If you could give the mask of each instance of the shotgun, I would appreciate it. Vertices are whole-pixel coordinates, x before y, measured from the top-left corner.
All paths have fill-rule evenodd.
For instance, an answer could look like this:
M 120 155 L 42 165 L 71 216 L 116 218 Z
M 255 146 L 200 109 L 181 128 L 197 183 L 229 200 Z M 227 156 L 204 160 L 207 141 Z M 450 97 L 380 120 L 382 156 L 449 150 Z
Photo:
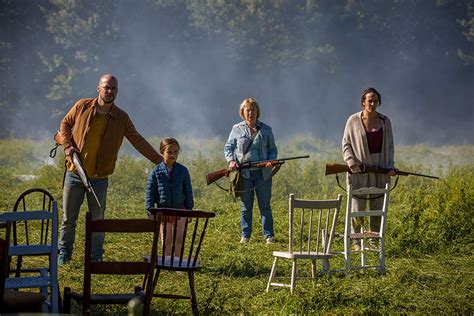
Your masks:
M 99 207 L 101 207 L 101 204 L 92 186 L 89 178 L 86 172 L 81 160 L 78 152 L 77 151 L 73 151 L 71 159 L 72 162 L 76 168 L 78 174 L 81 179 L 81 181 L 85 187 L 87 191 L 93 195 Z M 58 130 L 54 136 L 54 139 L 56 143 L 56 146 L 54 150 L 60 145 L 64 142 L 64 138 L 62 134 L 61 134 Z
M 263 160 L 246 162 L 246 163 L 239 164 L 238 170 L 256 167 L 261 168 L 265 167 L 268 162 L 271 162 L 273 166 L 276 166 L 284 163 L 285 161 L 290 160 L 301 159 L 311 157 L 308 155 L 303 155 L 305 156 L 300 156 L 270 160 Z M 211 184 L 224 176 L 228 176 L 230 171 L 227 168 L 219 170 L 206 174 L 207 185 Z
M 326 164 L 326 170 L 325 175 L 329 175 L 334 174 L 347 172 L 348 173 L 352 173 L 349 167 L 345 164 L 339 164 L 336 163 L 332 164 Z M 361 173 L 378 173 L 385 174 L 387 173 L 392 169 L 373 166 L 361 165 Z M 399 170 L 395 170 L 397 175 L 404 176 L 412 175 L 417 176 L 425 177 L 435 179 L 439 179 L 439 177 L 409 172 Z

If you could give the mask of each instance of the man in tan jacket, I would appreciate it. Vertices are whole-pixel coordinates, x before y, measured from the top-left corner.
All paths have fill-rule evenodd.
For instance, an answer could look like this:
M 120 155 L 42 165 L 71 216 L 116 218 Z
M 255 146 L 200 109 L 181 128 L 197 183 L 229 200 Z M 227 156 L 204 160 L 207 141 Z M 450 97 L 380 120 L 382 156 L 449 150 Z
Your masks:
M 161 155 L 137 132 L 127 113 L 116 106 L 114 102 L 118 92 L 118 79 L 110 74 L 105 74 L 100 77 L 97 89 L 98 93 L 97 99 L 79 99 L 63 119 L 60 125 L 60 132 L 64 139 L 62 146 L 66 155 L 69 159 L 74 151 L 79 152 L 85 169 L 91 180 L 91 184 L 102 206 L 99 207 L 91 193 L 87 192 L 71 160 L 67 159 L 67 170 L 64 182 L 63 195 L 63 216 L 61 226 L 61 232 L 59 244 L 60 251 L 59 264 L 62 265 L 71 260 L 75 235 L 75 229 L 81 205 L 86 194 L 89 210 L 92 215 L 92 219 L 103 219 L 106 206 L 106 199 L 108 184 L 108 176 L 112 174 L 114 170 L 119 150 L 124 137 L 144 156 L 157 165 L 162 159 Z M 96 233 L 92 241 L 92 260 L 97 261 L 102 260 L 104 235 Z

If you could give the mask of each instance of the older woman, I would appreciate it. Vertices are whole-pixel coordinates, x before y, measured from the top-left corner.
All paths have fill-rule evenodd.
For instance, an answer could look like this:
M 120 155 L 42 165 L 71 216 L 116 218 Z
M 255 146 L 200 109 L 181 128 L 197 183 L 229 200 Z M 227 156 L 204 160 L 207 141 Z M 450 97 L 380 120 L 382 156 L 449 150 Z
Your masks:
M 394 166 L 394 147 L 391 123 L 388 117 L 376 111 L 381 104 L 381 94 L 374 88 L 368 88 L 363 91 L 361 97 L 361 103 L 362 111 L 353 114 L 348 118 L 344 132 L 342 143 L 343 158 L 353 173 L 347 175 L 347 182 L 355 189 L 363 187 L 385 187 L 385 184 L 390 181 L 390 176 L 396 175 L 396 170 Z M 362 211 L 366 209 L 367 200 L 371 205 L 371 209 L 375 209 L 382 208 L 383 198 L 369 199 L 370 200 L 353 198 L 352 211 Z M 391 169 L 387 174 L 361 173 L 364 165 L 377 166 Z M 380 231 L 380 217 L 371 217 L 370 230 L 375 231 Z M 352 232 L 360 232 L 360 222 L 352 221 Z M 358 249 L 358 244 L 354 246 Z
M 259 105 L 254 98 L 247 98 L 240 104 L 240 115 L 243 121 L 233 126 L 224 149 L 225 157 L 228 164 L 228 169 L 232 171 L 238 169 L 240 163 L 262 160 L 271 160 L 277 158 L 277 150 L 271 127 L 258 120 L 261 114 Z M 265 168 L 245 169 L 240 170 L 243 184 L 241 196 L 241 243 L 247 243 L 251 237 L 252 231 L 252 214 L 255 194 L 256 194 L 260 211 L 263 233 L 265 239 L 267 244 L 274 244 L 274 233 L 272 212 L 270 204 L 272 185 L 272 164 L 269 162 Z

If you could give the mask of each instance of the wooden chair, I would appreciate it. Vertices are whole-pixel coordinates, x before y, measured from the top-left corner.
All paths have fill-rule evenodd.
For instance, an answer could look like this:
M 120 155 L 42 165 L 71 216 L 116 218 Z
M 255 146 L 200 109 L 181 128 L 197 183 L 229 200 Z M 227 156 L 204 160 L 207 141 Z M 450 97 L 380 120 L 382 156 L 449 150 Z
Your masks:
M 156 270 L 153 282 L 154 297 L 177 299 L 190 299 L 191 303 L 192 312 L 196 314 L 199 313 L 194 284 L 194 272 L 200 271 L 201 265 L 198 259 L 208 223 L 209 219 L 215 217 L 215 213 L 211 212 L 166 208 L 153 208 L 149 210 L 150 214 L 149 218 L 154 220 L 160 223 L 161 236 L 161 240 L 158 251 L 158 257 L 156 261 Z M 186 272 L 188 276 L 190 291 L 190 295 L 183 295 L 160 293 L 155 292 L 161 270 Z M 154 261 L 149 257 L 145 257 L 146 262 Z
M 15 276 L 7 278 L 5 282 L 6 289 L 39 288 L 43 296 L 48 297 L 43 305 L 43 312 L 51 312 L 55 313 L 59 312 L 59 290 L 57 272 L 58 219 L 58 212 L 57 203 L 48 191 L 41 189 L 31 189 L 22 193 L 15 204 L 14 211 L 0 214 L 0 220 L 4 220 L 12 221 L 13 231 L 13 242 L 9 249 L 9 254 L 10 260 L 16 259 L 16 267 L 14 270 Z M 39 256 L 48 257 L 48 264 L 38 266 L 39 260 L 31 258 Z M 25 262 L 25 258 L 32 259 Z
M 289 240 L 288 251 L 273 251 L 274 260 L 266 290 L 268 292 L 271 286 L 285 287 L 289 287 L 292 295 L 295 289 L 297 274 L 297 260 L 311 260 L 311 268 L 312 279 L 316 280 L 316 259 L 322 260 L 322 273 L 328 273 L 330 269 L 329 261 L 334 255 L 331 251 L 332 244 L 334 239 L 338 216 L 342 200 L 342 194 L 336 200 L 310 200 L 296 199 L 294 194 L 289 194 Z M 281 259 L 292 260 L 292 266 L 290 283 L 280 283 L 274 282 L 278 260 Z
M 385 273 L 385 235 L 387 219 L 387 213 L 390 189 L 388 182 L 384 188 L 368 187 L 353 190 L 351 185 L 348 186 L 347 195 L 347 205 L 345 221 L 344 240 L 345 272 L 348 273 L 352 270 L 359 269 L 377 269 L 381 274 Z M 352 212 L 352 198 L 355 197 L 365 198 L 379 196 L 383 199 L 382 210 L 371 210 Z M 354 218 L 362 223 L 364 218 L 368 218 L 374 216 L 381 216 L 380 232 L 376 232 L 368 230 L 362 224 L 360 232 L 351 233 L 351 223 Z M 361 262 L 360 266 L 354 265 L 350 255 L 360 254 Z M 368 260 L 368 254 L 375 251 L 378 255 L 375 264 L 370 265 L 369 262 L 375 260 Z M 352 241 L 360 241 L 360 250 L 351 251 Z
M 92 262 L 92 234 L 99 232 L 108 234 L 115 233 L 153 233 L 153 241 L 150 243 L 151 259 L 156 261 L 159 230 L 159 225 L 154 221 L 147 219 L 112 219 L 92 220 L 91 215 L 88 211 L 86 217 L 86 233 L 84 267 L 84 280 L 82 293 L 73 293 L 69 287 L 64 288 L 64 312 L 69 314 L 71 298 L 83 304 L 83 314 L 91 314 L 91 305 L 102 304 L 128 304 L 130 300 L 140 296 L 143 300 L 143 314 L 147 316 L 150 312 L 150 307 L 152 296 L 152 281 L 145 283 L 143 287 L 135 287 L 134 290 L 126 293 L 108 294 L 92 293 L 91 285 L 92 281 L 92 275 L 141 275 L 145 278 L 152 277 L 154 270 L 154 265 L 150 263 L 144 262 L 140 256 L 134 261 L 111 261 L 111 260 L 96 262 Z M 130 241 L 131 246 L 135 245 L 136 238 Z M 114 255 L 118 256 L 117 251 L 114 251 Z M 125 256 L 131 256 L 126 252 Z
M 3 231 L 2 236 L 0 239 L 0 263 L 1 267 L 0 276 L 0 311 L 4 313 L 38 313 L 42 311 L 42 304 L 46 298 L 41 293 L 26 292 L 7 290 L 5 288 L 5 281 L 9 273 L 9 258 L 8 254 L 10 238 L 11 224 L 10 220 L 5 222 L 0 222 L 0 231 Z

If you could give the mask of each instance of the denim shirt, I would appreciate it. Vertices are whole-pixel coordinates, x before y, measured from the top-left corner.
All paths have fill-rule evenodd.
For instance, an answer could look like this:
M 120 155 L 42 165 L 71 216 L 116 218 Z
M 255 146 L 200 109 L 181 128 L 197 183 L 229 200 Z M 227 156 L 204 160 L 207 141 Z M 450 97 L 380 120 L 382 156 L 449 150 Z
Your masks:
M 169 177 L 168 170 L 163 160 L 150 172 L 147 183 L 146 192 L 146 209 L 154 207 L 164 207 L 179 208 L 192 209 L 194 205 L 191 181 L 189 173 L 186 167 L 176 162 L 174 164 L 171 171 L 171 178 Z
M 245 121 L 239 123 L 234 125 L 229 135 L 229 137 L 225 145 L 224 150 L 225 158 L 227 162 L 234 160 L 238 163 L 248 162 L 250 155 L 250 148 L 252 141 L 251 132 Z M 271 160 L 277 158 L 277 149 L 271 127 L 257 120 L 257 125 L 258 132 L 256 136 L 259 138 L 260 148 L 260 156 L 262 160 Z M 262 168 L 263 176 L 265 180 L 271 177 L 272 168 Z M 250 169 L 242 169 L 241 172 L 242 177 L 246 178 L 250 178 Z

